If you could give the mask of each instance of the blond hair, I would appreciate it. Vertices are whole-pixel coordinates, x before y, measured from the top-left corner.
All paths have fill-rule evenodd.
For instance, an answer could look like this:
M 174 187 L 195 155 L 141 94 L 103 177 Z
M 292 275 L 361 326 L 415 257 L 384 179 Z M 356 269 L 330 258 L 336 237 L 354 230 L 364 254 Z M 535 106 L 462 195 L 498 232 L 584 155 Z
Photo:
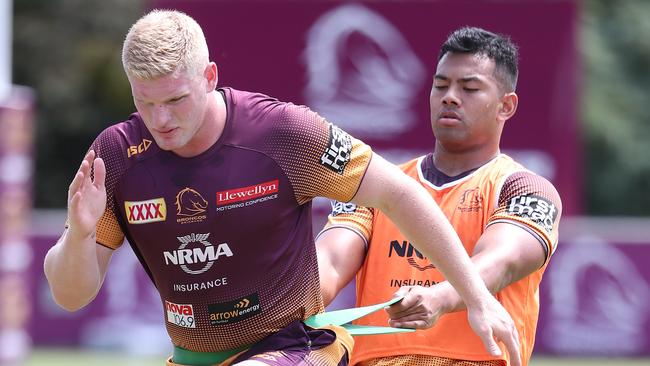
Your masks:
M 138 20 L 130 29 L 123 44 L 122 61 L 125 72 L 129 78 L 133 77 L 148 80 L 171 74 L 177 70 L 198 73 L 202 72 L 209 61 L 209 56 L 207 44 L 202 29 L 196 21 L 182 12 L 171 10 L 153 10 Z

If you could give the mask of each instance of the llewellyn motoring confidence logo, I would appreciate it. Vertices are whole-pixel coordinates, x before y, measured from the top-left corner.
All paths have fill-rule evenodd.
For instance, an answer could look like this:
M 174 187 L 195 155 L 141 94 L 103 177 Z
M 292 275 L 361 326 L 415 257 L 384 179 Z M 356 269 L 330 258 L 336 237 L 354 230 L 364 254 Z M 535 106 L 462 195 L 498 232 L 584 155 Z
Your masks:
M 249 186 L 220 191 L 216 193 L 216 199 L 217 211 L 222 211 L 249 206 L 262 202 L 278 198 L 277 192 L 279 191 L 279 181 L 278 179 Z

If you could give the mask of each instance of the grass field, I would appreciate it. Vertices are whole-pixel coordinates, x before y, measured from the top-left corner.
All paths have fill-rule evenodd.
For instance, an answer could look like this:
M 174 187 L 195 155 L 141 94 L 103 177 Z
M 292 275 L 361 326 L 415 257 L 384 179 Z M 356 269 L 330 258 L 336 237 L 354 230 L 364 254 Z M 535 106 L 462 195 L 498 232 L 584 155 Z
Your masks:
M 35 350 L 25 366 L 119 366 L 164 366 L 164 356 L 159 356 L 139 357 L 124 355 L 119 355 L 109 352 L 90 352 L 74 350 Z M 650 359 L 609 359 L 605 358 L 587 359 L 545 358 L 538 357 L 533 359 L 529 366 L 650 366 Z

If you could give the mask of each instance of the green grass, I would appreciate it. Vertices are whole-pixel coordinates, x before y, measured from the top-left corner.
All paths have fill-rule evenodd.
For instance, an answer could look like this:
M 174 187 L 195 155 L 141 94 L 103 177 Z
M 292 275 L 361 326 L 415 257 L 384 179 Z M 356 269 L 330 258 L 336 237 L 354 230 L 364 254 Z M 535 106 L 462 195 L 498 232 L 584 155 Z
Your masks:
M 165 356 L 150 356 L 146 357 L 116 354 L 115 352 L 98 352 L 94 351 L 37 349 L 32 354 L 25 366 L 142 366 L 165 366 Z M 596 358 L 590 359 L 578 358 L 547 358 L 537 357 L 532 360 L 529 366 L 646 366 L 650 365 L 650 359 L 618 359 Z
M 141 356 L 125 355 L 114 352 L 102 351 L 92 351 L 53 349 L 37 349 L 32 352 L 25 366 L 120 366 L 165 366 L 165 356 Z

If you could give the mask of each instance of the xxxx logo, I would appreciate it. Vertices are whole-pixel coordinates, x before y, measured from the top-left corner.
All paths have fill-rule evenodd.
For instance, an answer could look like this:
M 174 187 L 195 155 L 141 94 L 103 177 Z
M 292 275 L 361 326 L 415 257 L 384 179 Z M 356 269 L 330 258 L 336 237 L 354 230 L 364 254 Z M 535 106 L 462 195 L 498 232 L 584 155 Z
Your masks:
M 167 212 L 164 198 L 158 198 L 145 201 L 125 201 L 125 210 L 127 221 L 131 224 L 142 224 L 154 222 L 165 221 Z

